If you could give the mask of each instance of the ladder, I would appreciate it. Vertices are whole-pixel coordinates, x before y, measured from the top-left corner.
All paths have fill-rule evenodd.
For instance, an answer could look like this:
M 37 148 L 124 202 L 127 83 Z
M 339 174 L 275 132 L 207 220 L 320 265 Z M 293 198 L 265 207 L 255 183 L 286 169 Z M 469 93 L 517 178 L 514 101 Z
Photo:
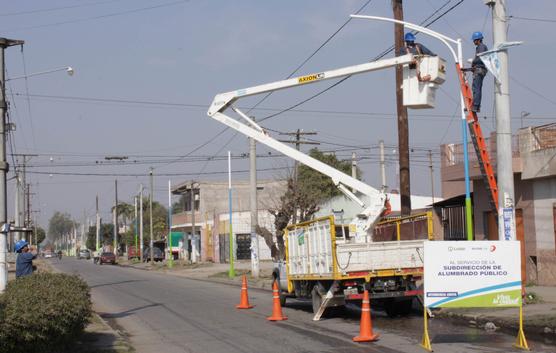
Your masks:
M 489 200 L 491 205 L 495 212 L 498 212 L 498 189 L 496 180 L 483 134 L 476 113 L 471 110 L 473 97 L 472 92 L 462 70 L 461 66 L 457 63 L 457 70 L 460 82 L 466 113 L 466 121 L 468 125 L 473 145 L 478 159 L 480 170 L 484 180 L 484 183 L 490 196 Z

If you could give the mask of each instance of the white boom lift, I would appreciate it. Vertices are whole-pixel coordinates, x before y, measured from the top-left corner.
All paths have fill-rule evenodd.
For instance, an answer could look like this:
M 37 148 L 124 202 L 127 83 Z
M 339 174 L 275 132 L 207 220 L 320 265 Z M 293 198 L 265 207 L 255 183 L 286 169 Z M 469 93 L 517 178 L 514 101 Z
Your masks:
M 330 177 L 338 188 L 351 199 L 362 207 L 362 211 L 350 222 L 350 232 L 355 233 L 355 243 L 368 242 L 372 240 L 373 227 L 383 214 L 386 209 L 388 200 L 384 190 L 378 190 L 352 177 L 273 138 L 260 126 L 239 109 L 233 106 L 234 102 L 241 98 L 341 77 L 354 75 L 402 65 L 404 66 L 404 86 L 413 99 L 404 100 L 404 105 L 416 108 L 431 108 L 434 103 L 434 94 L 437 84 L 444 82 L 444 61 L 438 57 L 415 57 L 410 54 L 402 56 L 316 73 L 223 93 L 216 95 L 207 113 L 210 117 L 259 142 L 273 149 Z M 246 121 L 247 125 L 223 113 L 229 108 Z M 347 188 L 353 189 L 368 197 L 367 204 Z M 428 77 L 426 82 L 421 82 L 420 77 Z

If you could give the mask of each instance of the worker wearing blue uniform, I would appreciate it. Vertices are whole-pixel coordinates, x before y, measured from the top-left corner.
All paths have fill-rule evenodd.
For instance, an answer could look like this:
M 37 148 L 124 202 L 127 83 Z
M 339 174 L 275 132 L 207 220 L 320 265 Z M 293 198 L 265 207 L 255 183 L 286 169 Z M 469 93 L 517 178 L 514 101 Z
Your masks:
M 400 50 L 399 55 L 413 54 L 414 55 L 424 55 L 435 56 L 435 54 L 426 47 L 419 43 L 415 43 L 415 36 L 411 33 L 406 33 L 404 37 L 405 43 L 405 47 Z
M 29 244 L 24 240 L 19 240 L 15 245 L 15 251 L 18 253 L 16 261 L 16 278 L 18 278 L 29 275 L 33 274 L 33 259 L 35 259 L 37 255 L 29 250 Z
M 474 32 L 472 36 L 473 43 L 475 44 L 476 48 L 475 56 L 472 62 L 471 70 L 473 73 L 473 84 L 472 82 L 473 99 L 472 112 L 479 112 L 481 104 L 482 96 L 482 92 L 483 80 L 487 73 L 487 70 L 485 65 L 478 55 L 478 54 L 488 51 L 487 45 L 483 44 L 483 34 L 480 32 Z

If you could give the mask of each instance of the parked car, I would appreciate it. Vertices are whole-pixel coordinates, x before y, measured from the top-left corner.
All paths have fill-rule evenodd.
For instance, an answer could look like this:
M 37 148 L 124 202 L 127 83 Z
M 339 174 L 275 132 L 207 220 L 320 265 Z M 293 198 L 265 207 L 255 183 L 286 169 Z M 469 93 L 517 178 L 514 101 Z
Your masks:
M 155 262 L 158 261 L 163 261 L 164 259 L 164 255 L 163 251 L 159 248 L 157 247 L 153 247 L 153 259 Z M 143 254 L 143 261 L 145 262 L 150 261 L 150 248 L 148 247 L 146 247 Z
M 114 253 L 112 252 L 102 252 L 99 259 L 99 265 L 101 265 L 104 263 L 116 264 L 116 257 Z
M 43 257 L 46 258 L 53 258 L 54 256 L 53 252 L 51 251 L 53 250 L 45 250 L 43 253 Z
M 89 250 L 87 249 L 81 249 L 78 254 L 77 257 L 77 259 L 85 259 L 89 260 L 91 258 L 91 254 Z

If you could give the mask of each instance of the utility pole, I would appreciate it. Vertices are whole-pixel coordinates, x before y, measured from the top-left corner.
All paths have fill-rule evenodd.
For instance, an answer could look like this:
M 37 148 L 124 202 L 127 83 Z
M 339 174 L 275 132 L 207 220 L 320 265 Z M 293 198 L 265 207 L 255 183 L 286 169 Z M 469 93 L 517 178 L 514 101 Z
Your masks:
M 402 88 L 403 74 L 403 70 L 402 66 L 398 65 L 395 70 L 396 74 L 396 95 L 398 123 L 398 138 L 399 160 L 399 187 L 401 206 L 401 216 L 409 216 L 411 212 L 410 170 L 409 151 L 408 118 L 407 108 L 403 106 L 403 92 Z M 404 46 L 404 39 L 403 24 L 394 24 L 395 52 L 398 53 Z M 392 0 L 393 13 L 394 19 L 403 21 L 403 0 Z
M 149 209 L 150 231 L 150 258 L 151 264 L 154 264 L 154 259 L 153 240 L 153 235 L 154 237 L 153 228 L 153 215 L 152 210 L 153 188 L 153 169 L 151 166 L 149 173 L 150 184 L 149 195 Z
M 431 177 L 431 185 L 432 201 L 433 205 L 435 203 L 434 184 L 434 174 L 432 158 L 432 151 L 430 150 L 428 151 L 429 159 L 429 165 Z
M 14 213 L 14 223 L 16 228 L 22 227 L 22 217 L 23 219 L 22 205 L 23 200 L 22 193 L 22 179 L 20 173 L 16 171 L 15 178 L 15 186 L 16 188 L 14 198 L 15 196 L 15 200 L 14 205 L 15 206 Z M 18 230 L 17 232 L 13 232 L 13 242 L 14 244 L 21 239 L 21 234 Z
M 304 144 L 313 145 L 320 145 L 320 142 L 308 141 L 302 141 L 301 138 L 302 136 L 311 135 L 316 135 L 318 132 L 305 132 L 302 130 L 298 129 L 294 132 L 282 133 L 279 135 L 295 136 L 295 140 L 277 140 L 284 143 L 295 144 L 297 150 L 300 151 L 300 145 Z M 298 172 L 299 164 L 297 160 L 294 163 L 294 172 L 293 179 L 295 191 L 297 194 L 298 178 Z M 293 224 L 297 223 L 297 207 L 294 207 L 294 210 L 292 218 L 292 222 Z
M 250 200 L 251 222 L 251 254 L 252 276 L 255 278 L 259 278 L 260 267 L 259 260 L 259 240 L 257 235 L 258 217 L 257 182 L 256 157 L 256 142 L 254 138 L 249 138 L 250 150 Z
M 23 45 L 25 41 L 19 40 L 15 40 L 4 38 L 0 38 L 0 114 L 2 120 L 0 124 L 0 225 L 1 229 L 0 238 L 0 293 L 4 292 L 7 285 L 8 276 L 7 261 L 7 238 L 9 230 L 9 225 L 7 217 L 7 175 L 9 168 L 6 158 L 6 121 L 7 105 L 5 97 L 5 49 L 12 46 L 19 45 Z
M 191 207 L 191 259 L 192 263 L 196 263 L 197 261 L 197 253 L 196 255 L 197 249 L 196 229 L 195 214 L 195 202 L 194 181 L 192 181 L 191 184 L 191 191 L 190 195 L 191 201 L 190 199 Z
M 381 189 L 384 192 L 388 191 L 387 190 L 386 177 L 385 164 L 384 145 L 384 141 L 380 139 L 379 143 L 380 159 L 381 179 L 382 182 Z
M 114 237 L 113 242 L 114 252 L 117 259 L 118 256 L 118 244 L 117 240 L 118 236 L 118 210 L 117 212 L 118 206 L 118 197 L 117 178 L 115 181 L 115 203 L 113 215 L 113 224 L 114 222 L 113 237 Z
M 141 262 L 143 258 L 143 249 L 144 245 L 143 232 L 143 184 L 140 184 L 139 208 L 140 211 L 139 216 L 139 233 L 140 237 L 139 252 L 139 258 Z
M 95 250 L 98 252 L 100 248 L 100 225 L 99 206 L 99 202 L 98 195 L 96 195 L 96 240 L 95 244 L 96 248 Z
M 27 217 L 26 219 L 25 226 L 26 228 L 30 228 L 31 226 L 31 195 L 33 195 L 31 192 L 31 187 L 30 183 L 27 183 L 26 186 L 26 190 L 27 194 L 26 199 L 27 203 L 26 204 L 27 206 L 26 213 L 25 213 Z
M 507 49 L 498 51 L 499 69 L 499 75 L 500 81 L 495 80 L 496 139 L 497 148 L 497 180 L 499 191 L 498 196 L 499 240 L 516 240 L 515 223 L 514 179 L 512 161 L 512 137 L 510 107 L 508 60 L 508 54 Z M 507 29 L 506 0 L 492 0 L 486 4 L 491 7 L 492 15 L 494 48 L 507 41 L 506 35 Z
M 134 237 L 135 249 L 135 253 L 137 256 L 138 242 L 138 214 L 137 207 L 138 209 L 137 202 L 137 196 L 134 196 Z
M 356 179 L 357 179 L 357 164 L 356 153 L 354 152 L 352 152 L 352 161 L 351 168 L 352 166 L 351 172 L 351 176 Z M 355 193 L 357 191 L 354 189 L 351 191 Z

